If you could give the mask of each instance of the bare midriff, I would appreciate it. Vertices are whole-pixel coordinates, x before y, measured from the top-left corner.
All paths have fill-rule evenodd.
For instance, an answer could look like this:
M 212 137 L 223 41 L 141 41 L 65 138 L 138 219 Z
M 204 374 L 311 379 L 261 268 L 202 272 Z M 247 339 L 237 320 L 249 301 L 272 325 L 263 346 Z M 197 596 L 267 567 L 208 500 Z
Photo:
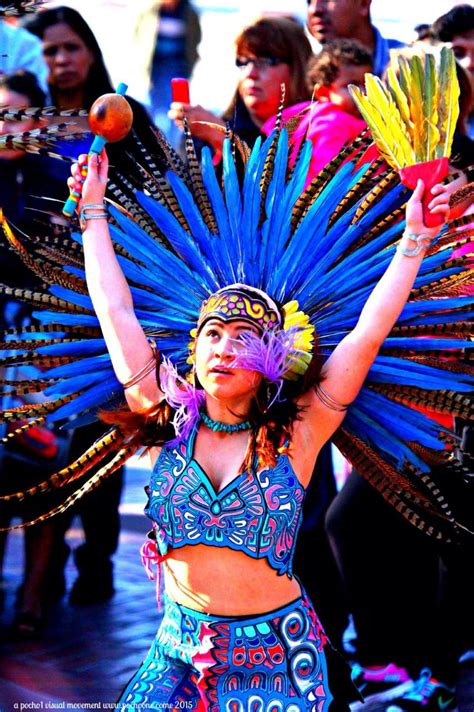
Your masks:
M 222 616 L 254 615 L 267 612 L 285 605 L 297 599 L 301 594 L 301 589 L 297 580 L 284 574 L 280 575 L 271 567 L 266 559 L 254 559 L 243 553 L 226 548 L 210 547 L 202 544 L 171 550 L 163 564 L 165 586 L 167 595 L 173 600 L 191 609 Z

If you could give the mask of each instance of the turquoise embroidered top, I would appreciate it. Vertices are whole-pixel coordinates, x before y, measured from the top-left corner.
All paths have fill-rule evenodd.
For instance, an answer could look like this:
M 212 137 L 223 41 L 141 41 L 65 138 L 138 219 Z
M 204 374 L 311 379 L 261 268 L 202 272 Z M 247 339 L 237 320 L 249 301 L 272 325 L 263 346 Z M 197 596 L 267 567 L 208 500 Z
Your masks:
M 172 447 L 164 445 L 153 470 L 148 491 L 149 499 L 145 512 L 154 522 L 157 547 L 162 557 L 172 548 L 201 544 L 210 546 L 225 547 L 242 552 L 256 559 L 266 558 L 269 564 L 280 574 L 292 575 L 292 560 L 298 531 L 302 517 L 302 507 L 305 491 L 299 482 L 286 455 L 279 455 L 275 468 L 240 473 L 220 491 L 216 492 L 208 476 L 193 457 L 193 452 L 197 429 L 193 429 L 188 441 Z

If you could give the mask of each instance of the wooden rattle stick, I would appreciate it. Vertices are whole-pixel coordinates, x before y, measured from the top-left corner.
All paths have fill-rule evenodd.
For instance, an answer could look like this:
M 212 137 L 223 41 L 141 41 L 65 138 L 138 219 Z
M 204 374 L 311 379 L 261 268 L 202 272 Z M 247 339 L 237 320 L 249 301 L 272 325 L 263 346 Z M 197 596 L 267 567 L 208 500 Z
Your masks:
M 120 82 L 115 93 L 104 94 L 95 101 L 90 110 L 88 120 L 90 129 L 95 135 L 88 154 L 100 154 L 106 143 L 118 141 L 124 138 L 130 130 L 133 120 L 133 113 L 129 104 L 124 96 L 128 87 Z M 82 191 L 72 190 L 63 208 L 63 214 L 70 217 L 74 214 L 82 195 Z M 87 175 L 88 167 L 87 162 L 81 169 L 82 183 Z

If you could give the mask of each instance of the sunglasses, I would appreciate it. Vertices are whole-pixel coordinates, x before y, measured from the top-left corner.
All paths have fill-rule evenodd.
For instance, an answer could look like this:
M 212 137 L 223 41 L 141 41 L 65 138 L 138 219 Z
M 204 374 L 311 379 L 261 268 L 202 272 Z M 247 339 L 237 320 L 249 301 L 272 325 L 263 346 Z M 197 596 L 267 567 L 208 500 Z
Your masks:
M 258 69 L 266 69 L 270 67 L 274 67 L 280 64 L 284 63 L 289 64 L 289 58 L 285 57 L 276 57 L 270 56 L 268 57 L 259 57 L 255 58 L 241 57 L 236 58 L 235 65 L 239 68 L 245 68 L 251 64 Z

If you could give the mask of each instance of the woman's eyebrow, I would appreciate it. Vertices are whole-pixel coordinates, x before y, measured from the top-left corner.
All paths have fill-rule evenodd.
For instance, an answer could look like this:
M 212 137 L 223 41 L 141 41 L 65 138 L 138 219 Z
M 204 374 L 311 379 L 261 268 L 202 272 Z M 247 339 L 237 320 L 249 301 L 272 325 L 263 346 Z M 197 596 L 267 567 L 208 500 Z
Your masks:
M 236 332 L 240 332 L 244 331 L 249 332 L 258 333 L 257 329 L 251 325 L 247 324 L 243 325 L 240 325 L 235 327 Z

